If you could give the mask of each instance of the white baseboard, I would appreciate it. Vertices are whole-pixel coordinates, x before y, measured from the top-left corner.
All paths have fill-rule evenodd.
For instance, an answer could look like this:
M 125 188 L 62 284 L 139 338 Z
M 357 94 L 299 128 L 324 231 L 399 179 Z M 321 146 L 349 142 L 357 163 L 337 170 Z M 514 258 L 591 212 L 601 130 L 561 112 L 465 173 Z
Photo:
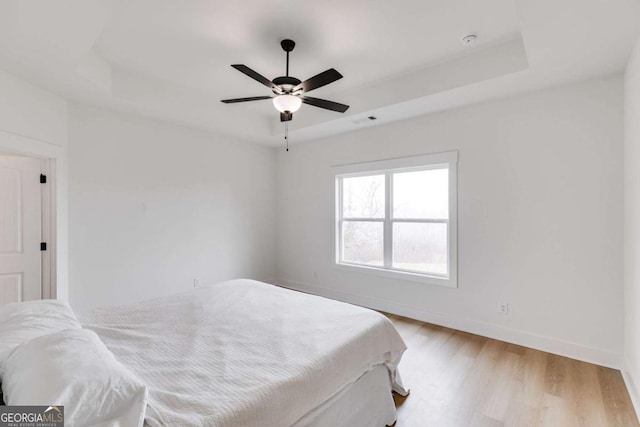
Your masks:
M 631 399 L 637 418 L 640 414 L 640 396 L 636 387 L 636 383 L 631 373 L 630 366 L 626 358 L 625 358 L 623 362 L 623 366 L 621 370 L 622 376 L 624 380 L 626 387 Z
M 271 283 L 295 290 L 301 291 L 390 313 L 426 322 L 507 342 L 591 363 L 615 369 L 621 369 L 621 354 L 602 349 L 515 329 L 507 328 L 503 326 L 447 314 L 427 311 L 373 297 L 364 296 L 280 278 L 269 281 Z

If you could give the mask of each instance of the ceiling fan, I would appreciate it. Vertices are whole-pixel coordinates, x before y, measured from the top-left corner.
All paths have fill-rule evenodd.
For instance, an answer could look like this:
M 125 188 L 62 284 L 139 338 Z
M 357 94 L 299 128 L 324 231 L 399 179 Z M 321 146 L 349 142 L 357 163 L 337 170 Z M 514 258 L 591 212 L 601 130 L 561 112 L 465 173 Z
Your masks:
M 224 103 L 234 103 L 269 99 L 273 99 L 274 106 L 280 113 L 280 120 L 284 122 L 292 120 L 293 115 L 300 107 L 302 103 L 342 113 L 349 109 L 348 105 L 322 99 L 306 96 L 306 93 L 336 81 L 343 77 L 339 72 L 332 68 L 314 76 L 303 82 L 295 77 L 289 76 L 289 53 L 295 48 L 295 42 L 289 39 L 281 40 L 281 47 L 286 53 L 286 75 L 277 77 L 270 81 L 265 77 L 245 65 L 239 64 L 231 65 L 232 67 L 270 88 L 274 94 L 273 96 L 260 96 L 220 100 Z

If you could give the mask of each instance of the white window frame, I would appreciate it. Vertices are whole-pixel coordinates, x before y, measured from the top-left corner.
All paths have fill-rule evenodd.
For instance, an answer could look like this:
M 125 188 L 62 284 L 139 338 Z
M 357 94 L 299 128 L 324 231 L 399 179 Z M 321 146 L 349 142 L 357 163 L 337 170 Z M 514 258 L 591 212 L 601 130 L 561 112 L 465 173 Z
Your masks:
M 334 261 L 336 268 L 372 274 L 385 277 L 412 281 L 455 288 L 457 284 L 457 170 L 458 151 L 453 151 L 347 165 L 333 166 L 332 171 L 332 180 L 334 191 L 334 204 L 333 208 L 334 228 Z M 449 207 L 448 230 L 448 274 L 442 275 L 415 272 L 392 268 L 391 254 L 392 236 L 392 223 L 397 222 L 415 222 L 426 223 L 443 221 L 424 219 L 392 219 L 392 209 L 391 205 L 393 185 L 393 173 L 441 168 L 447 166 L 449 173 Z M 343 212 L 342 211 L 342 178 L 373 175 L 375 174 L 385 174 L 385 218 L 374 219 L 370 218 L 348 218 L 349 221 L 357 220 L 379 222 L 384 223 L 384 267 L 380 267 L 341 261 Z

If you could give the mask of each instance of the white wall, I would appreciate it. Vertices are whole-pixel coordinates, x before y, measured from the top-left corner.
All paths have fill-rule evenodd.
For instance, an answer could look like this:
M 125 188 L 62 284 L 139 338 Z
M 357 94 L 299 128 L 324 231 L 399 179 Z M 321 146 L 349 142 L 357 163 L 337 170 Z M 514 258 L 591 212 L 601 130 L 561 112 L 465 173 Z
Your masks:
M 625 364 L 624 368 L 625 378 L 631 396 L 637 409 L 640 409 L 640 402 L 637 388 L 640 383 L 640 40 L 631 57 L 625 73 L 625 132 L 624 155 L 624 297 L 625 304 L 624 309 Z
M 153 297 L 191 289 L 194 277 L 200 277 L 203 284 L 239 277 L 262 279 L 273 276 L 275 265 L 275 156 L 273 148 L 261 147 L 181 127 L 91 107 L 71 106 L 69 113 L 70 266 L 71 304 L 80 309 Z
M 293 146 L 290 152 L 278 151 L 277 283 L 461 329 L 612 366 L 618 366 L 622 349 L 622 139 L 622 82 L 620 76 L 590 81 L 491 103 L 474 106 Z M 452 289 L 346 271 L 333 267 L 331 247 L 333 228 L 330 166 L 450 150 L 459 150 L 459 288 Z M 509 302 L 511 313 L 507 316 L 498 313 L 498 305 Z
M 60 146 L 66 146 L 67 136 L 67 102 L 62 98 L 27 82 L 6 72 L 0 71 L 0 130 L 44 142 Z

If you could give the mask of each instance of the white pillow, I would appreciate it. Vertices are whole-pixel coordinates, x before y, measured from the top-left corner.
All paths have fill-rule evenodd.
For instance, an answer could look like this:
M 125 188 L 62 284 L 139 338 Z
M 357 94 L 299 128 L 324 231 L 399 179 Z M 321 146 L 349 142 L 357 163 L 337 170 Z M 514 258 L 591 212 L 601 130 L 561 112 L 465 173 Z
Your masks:
M 6 405 L 64 405 L 65 426 L 117 426 L 130 427 L 143 425 L 148 396 L 148 390 L 133 373 L 118 361 L 94 332 L 86 329 L 71 329 L 40 337 L 19 346 L 11 353 L 7 361 L 7 369 L 2 386 Z
M 66 302 L 58 300 L 38 300 L 0 305 L 0 378 L 3 378 L 4 367 L 7 357 L 17 346 L 34 338 L 63 330 L 81 327 L 72 310 Z

